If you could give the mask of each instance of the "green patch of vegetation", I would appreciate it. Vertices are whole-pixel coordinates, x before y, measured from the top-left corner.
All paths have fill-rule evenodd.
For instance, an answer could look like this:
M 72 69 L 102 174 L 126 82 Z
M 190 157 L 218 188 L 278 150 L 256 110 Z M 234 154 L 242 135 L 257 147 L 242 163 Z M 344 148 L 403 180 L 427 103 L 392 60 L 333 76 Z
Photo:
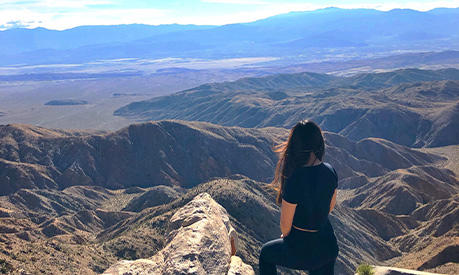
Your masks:
M 356 273 L 360 275 L 374 275 L 374 268 L 368 264 L 364 263 L 361 263 L 356 270 Z
M 13 271 L 14 269 L 12 265 L 10 263 L 3 259 L 0 259 L 0 273 L 3 274 L 7 274 Z

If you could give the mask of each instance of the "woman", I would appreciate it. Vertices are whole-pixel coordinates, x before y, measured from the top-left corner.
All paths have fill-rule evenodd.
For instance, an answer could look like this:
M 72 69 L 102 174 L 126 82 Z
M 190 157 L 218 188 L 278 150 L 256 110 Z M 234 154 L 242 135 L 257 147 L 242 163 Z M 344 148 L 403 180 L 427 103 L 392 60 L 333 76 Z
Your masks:
M 308 120 L 297 123 L 292 129 L 288 139 L 280 148 L 280 158 L 277 164 L 273 183 L 277 185 L 277 203 L 281 205 L 281 213 L 280 226 L 282 234 L 280 239 L 270 241 L 263 245 L 260 254 L 259 261 L 260 275 L 277 274 L 276 265 L 302 270 L 308 270 L 310 275 L 323 274 L 333 274 L 335 261 L 338 254 L 338 245 L 333 229 L 327 216 L 333 209 L 336 202 L 337 186 L 338 179 L 335 170 L 328 164 L 323 162 L 325 146 L 323 137 L 319 126 L 313 122 Z

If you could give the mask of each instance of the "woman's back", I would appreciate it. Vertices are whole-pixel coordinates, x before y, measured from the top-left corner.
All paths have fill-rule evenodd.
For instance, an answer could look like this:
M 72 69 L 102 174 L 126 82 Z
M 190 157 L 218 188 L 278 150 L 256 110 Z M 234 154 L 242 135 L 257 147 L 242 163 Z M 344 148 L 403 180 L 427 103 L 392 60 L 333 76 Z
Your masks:
M 325 225 L 328 216 L 330 203 L 338 183 L 338 179 L 335 170 L 327 163 L 322 163 L 315 166 L 305 166 L 297 168 L 290 177 L 287 178 L 285 184 L 283 192 L 283 199 L 289 203 L 297 205 L 293 221 L 293 225 L 299 228 L 311 230 L 319 230 Z
M 335 205 L 337 193 L 336 189 L 338 180 L 336 173 L 330 165 L 322 162 L 325 152 L 325 143 L 319 126 L 313 122 L 305 120 L 298 123 L 293 127 L 286 142 L 279 147 L 280 158 L 277 164 L 273 182 L 277 187 L 278 192 L 276 202 L 281 205 L 280 229 L 282 233 L 281 238 L 270 241 L 264 244 L 260 252 L 259 265 L 261 275 L 272 275 L 277 274 L 277 265 L 295 269 L 308 270 L 310 275 L 333 275 L 334 267 L 339 250 L 333 228 L 328 218 L 329 213 Z

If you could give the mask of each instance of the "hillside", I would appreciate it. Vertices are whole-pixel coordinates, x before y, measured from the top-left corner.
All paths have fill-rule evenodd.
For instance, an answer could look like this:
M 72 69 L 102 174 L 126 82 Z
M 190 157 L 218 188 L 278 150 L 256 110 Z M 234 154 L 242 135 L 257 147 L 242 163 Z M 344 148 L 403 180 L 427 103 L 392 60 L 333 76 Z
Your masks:
M 459 69 L 442 69 L 437 71 L 413 69 L 404 69 L 391 72 L 362 74 L 346 78 L 312 73 L 285 74 L 256 78 L 246 78 L 233 82 L 208 84 L 166 96 L 138 102 L 134 102 L 116 110 L 114 115 L 142 121 L 146 120 L 177 119 L 193 121 L 205 121 L 221 125 L 248 127 L 290 127 L 300 120 L 309 118 L 319 123 L 324 130 L 334 132 L 356 141 L 368 137 L 383 138 L 406 146 L 417 147 L 428 147 L 452 145 L 457 144 L 459 134 L 457 124 L 457 102 L 459 98 Z
M 0 238 L 5 244 L 0 255 L 17 270 L 36 270 L 43 273 L 71 274 L 76 270 L 90 274 L 100 273 L 122 258 L 129 260 L 152 257 L 165 246 L 165 231 L 173 214 L 198 194 L 206 192 L 228 212 L 231 224 L 240 234 L 240 250 L 237 255 L 256 270 L 258 253 L 262 243 L 279 236 L 279 209 L 274 203 L 274 193 L 265 186 L 272 174 L 275 157 L 270 148 L 288 133 L 282 128 L 249 129 L 218 126 L 202 122 L 160 121 L 132 125 L 114 133 L 60 131 L 24 125 L 3 125 L 1 138 L 2 162 L 9 169 L 0 169 L 4 195 L 0 197 Z M 368 138 L 355 142 L 335 133 L 326 133 L 327 147 L 326 160 L 336 168 L 340 177 L 338 203 L 331 217 L 340 245 L 340 254 L 337 270 L 350 275 L 361 261 L 434 271 L 439 269 L 449 274 L 457 273 L 459 266 L 448 252 L 453 250 L 459 226 L 457 221 L 459 182 L 455 172 L 446 168 L 454 162 L 455 155 L 441 154 L 441 148 L 416 150 L 382 139 Z M 5 184 L 14 176 L 20 178 L 24 185 Z M 216 164 L 226 169 L 213 172 L 205 169 Z M 187 178 L 180 177 L 182 172 L 195 176 Z M 282 274 L 300 274 L 284 270 Z M 181 167 L 192 167 L 193 172 Z M 219 159 L 223 153 L 226 161 Z M 141 181 L 150 177 L 151 181 Z
M 116 132 L 109 133 L 54 130 L 26 125 L 12 125 L 0 126 L 0 143 L 3 148 L 0 152 L 1 176 L 3 182 L 2 195 L 11 194 L 22 188 L 31 189 L 62 189 L 75 185 L 101 186 L 114 189 L 134 186 L 147 187 L 159 185 L 177 186 L 189 188 L 213 177 L 222 177 L 234 174 L 242 174 L 256 180 L 268 182 L 272 179 L 274 166 L 277 158 L 272 150 L 273 146 L 285 137 L 286 130 L 281 128 L 248 129 L 235 127 L 224 127 L 203 122 L 159 121 L 131 125 Z M 352 142 L 337 134 L 326 133 L 327 143 L 331 149 L 330 162 L 341 170 L 341 179 L 361 175 L 371 177 L 384 175 L 397 168 L 407 168 L 413 165 L 432 165 L 444 158 L 431 154 L 421 153 L 385 140 L 373 139 L 364 139 L 358 142 Z M 349 162 L 349 156 L 353 156 L 353 160 Z
M 183 186 L 187 188 L 192 187 L 212 177 L 236 174 L 244 174 L 258 180 L 270 180 L 276 158 L 271 148 L 279 130 L 269 132 L 239 128 L 226 128 L 204 123 L 188 123 L 168 121 L 132 125 L 113 133 L 89 135 L 83 132 L 54 131 L 43 128 L 24 125 L 10 125 L 0 126 L 0 142 L 2 146 L 0 158 L 2 185 L 1 195 L 10 194 L 22 188 L 39 188 L 62 189 L 75 185 L 84 185 L 101 186 L 114 189 L 135 186 L 146 187 L 156 185 Z

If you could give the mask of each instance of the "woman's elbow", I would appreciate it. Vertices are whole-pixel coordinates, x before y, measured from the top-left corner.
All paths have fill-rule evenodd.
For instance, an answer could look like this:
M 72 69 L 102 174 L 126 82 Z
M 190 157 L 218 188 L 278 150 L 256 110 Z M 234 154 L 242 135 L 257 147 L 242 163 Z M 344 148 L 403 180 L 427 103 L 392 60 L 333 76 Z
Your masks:
M 284 237 L 288 236 L 291 230 L 292 225 L 291 224 L 287 225 L 289 224 L 283 224 L 281 221 L 280 228 L 282 233 Z
M 333 210 L 335 205 L 334 204 L 330 206 L 329 212 L 330 214 Z

